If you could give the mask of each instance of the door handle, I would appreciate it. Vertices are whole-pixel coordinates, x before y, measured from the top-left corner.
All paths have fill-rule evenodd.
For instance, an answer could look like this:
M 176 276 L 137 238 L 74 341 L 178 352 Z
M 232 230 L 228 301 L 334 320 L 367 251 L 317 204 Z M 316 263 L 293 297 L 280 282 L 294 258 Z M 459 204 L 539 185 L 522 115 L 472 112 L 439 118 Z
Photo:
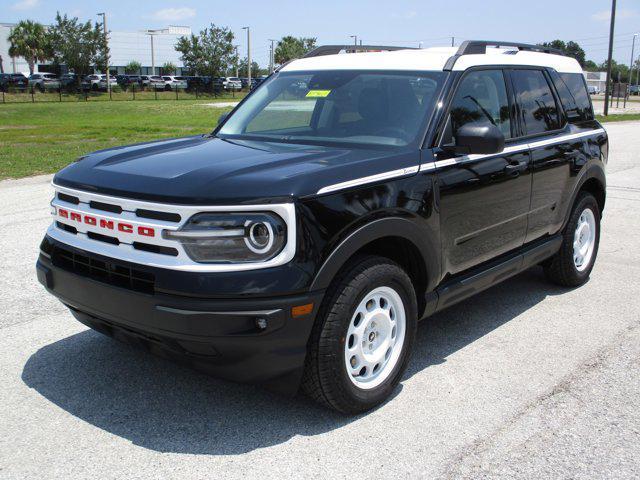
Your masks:
M 504 168 L 504 172 L 509 175 L 512 176 L 518 176 L 522 171 L 526 170 L 527 166 L 527 162 L 514 162 L 512 163 L 508 163 Z

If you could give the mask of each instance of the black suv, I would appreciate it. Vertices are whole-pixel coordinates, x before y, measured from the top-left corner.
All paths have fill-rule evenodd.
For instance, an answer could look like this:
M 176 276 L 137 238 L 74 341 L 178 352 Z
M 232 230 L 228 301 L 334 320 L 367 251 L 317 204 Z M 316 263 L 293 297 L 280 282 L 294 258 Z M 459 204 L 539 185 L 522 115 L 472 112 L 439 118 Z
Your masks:
M 27 90 L 28 86 L 28 80 L 23 74 L 17 73 L 0 73 L 0 91 L 7 92 L 11 90 L 23 91 Z
M 322 404 L 344 412 L 362 412 L 384 401 L 401 380 L 413 346 L 418 321 L 529 268 L 540 264 L 551 281 L 573 288 L 588 280 L 597 254 L 605 192 L 605 165 L 608 154 L 607 134 L 596 120 L 579 63 L 550 49 L 523 44 L 468 41 L 457 49 L 406 49 L 370 47 L 382 51 L 334 54 L 353 47 L 324 46 L 278 70 L 243 100 L 210 134 L 118 147 L 83 156 L 54 176 L 53 222 L 42 243 L 36 272 L 41 283 L 64 303 L 78 320 L 102 332 L 232 380 L 261 383 L 291 394 L 301 389 Z

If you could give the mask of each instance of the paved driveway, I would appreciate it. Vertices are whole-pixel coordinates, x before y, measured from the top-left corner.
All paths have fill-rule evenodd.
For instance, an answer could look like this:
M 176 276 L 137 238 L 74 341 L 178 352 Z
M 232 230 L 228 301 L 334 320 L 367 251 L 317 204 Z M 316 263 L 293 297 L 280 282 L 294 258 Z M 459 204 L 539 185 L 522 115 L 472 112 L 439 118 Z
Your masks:
M 409 370 L 394 398 L 374 412 L 350 419 L 317 407 L 303 398 L 285 399 L 253 387 L 219 381 L 140 352 L 84 328 L 35 281 L 34 267 L 39 241 L 49 221 L 48 202 L 52 194 L 47 177 L 0 182 L 0 246 L 0 478 L 287 478 L 456 478 L 463 477 L 548 478 L 639 478 L 640 472 L 640 164 L 640 122 L 609 125 L 612 145 L 608 194 L 599 259 L 590 281 L 578 290 L 565 290 L 546 283 L 539 269 L 526 272 L 422 323 Z

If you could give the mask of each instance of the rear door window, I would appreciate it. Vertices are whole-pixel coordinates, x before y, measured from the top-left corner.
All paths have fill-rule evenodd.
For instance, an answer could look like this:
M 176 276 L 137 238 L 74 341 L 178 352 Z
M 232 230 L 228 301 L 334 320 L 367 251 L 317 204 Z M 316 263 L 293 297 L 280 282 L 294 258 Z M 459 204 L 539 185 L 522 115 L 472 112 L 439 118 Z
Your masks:
M 542 70 L 527 69 L 525 70 L 516 70 L 512 71 L 512 77 L 521 120 L 523 122 L 527 136 L 560 129 L 560 121 L 558 109 L 550 86 Z

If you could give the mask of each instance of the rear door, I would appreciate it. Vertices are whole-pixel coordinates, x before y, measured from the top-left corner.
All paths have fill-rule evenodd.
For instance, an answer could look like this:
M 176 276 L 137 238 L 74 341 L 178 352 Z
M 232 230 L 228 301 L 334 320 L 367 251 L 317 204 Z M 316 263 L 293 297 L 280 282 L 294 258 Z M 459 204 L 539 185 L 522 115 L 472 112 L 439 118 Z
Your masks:
M 440 142 L 440 149 L 435 152 L 439 191 L 443 274 L 455 274 L 522 246 L 526 233 L 531 191 L 530 155 L 526 143 L 516 139 L 518 128 L 514 121 L 515 111 L 509 85 L 501 68 L 483 68 L 465 72 L 458 84 L 450 105 L 445 131 Z M 499 127 L 505 136 L 506 144 L 503 153 L 488 155 L 455 155 L 442 148 L 454 143 L 454 134 L 459 127 L 471 121 L 488 121 Z
M 572 165 L 582 157 L 584 138 L 573 135 L 553 86 L 549 72 L 536 68 L 517 68 L 510 72 L 517 105 L 517 110 L 523 136 L 530 146 L 533 171 L 531 209 L 529 216 L 526 243 L 547 235 L 557 233 L 564 218 L 564 211 L 572 191 L 570 185 L 572 174 Z

